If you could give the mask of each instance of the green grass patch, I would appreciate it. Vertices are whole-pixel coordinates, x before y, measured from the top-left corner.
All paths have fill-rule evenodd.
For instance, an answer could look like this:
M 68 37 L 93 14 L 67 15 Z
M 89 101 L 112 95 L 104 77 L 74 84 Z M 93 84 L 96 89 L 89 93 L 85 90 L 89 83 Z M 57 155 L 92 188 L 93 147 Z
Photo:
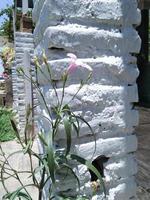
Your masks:
M 10 120 L 14 115 L 11 109 L 4 108 L 0 108 L 0 142 L 10 141 L 11 140 L 15 139 L 15 134 L 13 128 L 12 128 Z

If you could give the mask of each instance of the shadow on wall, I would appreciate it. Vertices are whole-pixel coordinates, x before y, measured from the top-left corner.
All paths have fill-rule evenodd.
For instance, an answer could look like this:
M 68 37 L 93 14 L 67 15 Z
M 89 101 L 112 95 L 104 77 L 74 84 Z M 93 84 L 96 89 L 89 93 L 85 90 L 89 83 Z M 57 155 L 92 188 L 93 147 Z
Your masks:
M 137 29 L 141 38 L 142 42 L 141 50 L 140 53 L 137 58 L 138 58 L 138 66 L 140 73 L 138 80 L 137 79 L 139 94 L 139 104 L 143 106 L 150 107 L 150 71 L 149 54 L 149 10 L 147 9 L 145 9 L 141 11 L 142 18 L 141 23 L 141 24 Z

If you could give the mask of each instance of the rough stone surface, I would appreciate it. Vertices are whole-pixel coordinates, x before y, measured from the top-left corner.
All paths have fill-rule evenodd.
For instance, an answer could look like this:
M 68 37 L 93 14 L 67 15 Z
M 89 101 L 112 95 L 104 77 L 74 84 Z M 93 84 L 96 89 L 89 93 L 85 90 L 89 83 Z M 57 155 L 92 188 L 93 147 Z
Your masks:
M 35 11 L 33 13 L 34 18 L 37 23 L 35 31 L 35 38 L 36 44 L 41 40 L 46 28 L 50 26 L 55 26 L 59 24 L 63 24 L 65 22 L 84 24 L 89 24 L 89 23 L 93 26 L 102 26 L 108 28 L 108 29 L 115 26 L 130 26 L 133 24 L 140 24 L 140 13 L 137 9 L 137 1 L 135 0 L 129 1 L 131 0 L 123 0 L 120 2 L 119 0 L 107 1 L 99 0 L 95 0 L 91 2 L 91 0 L 77 0 L 73 2 L 68 0 L 62 0 L 61 2 L 58 0 L 52 1 L 54 0 L 47 0 L 43 3 L 42 1 L 39 6 L 40 7 L 35 7 Z M 41 0 L 37 0 L 37 5 Z
M 44 34 L 44 38 L 41 43 L 40 45 L 45 49 L 50 49 L 50 50 L 55 47 L 55 48 L 60 49 L 64 49 L 69 52 L 73 50 L 74 52 L 78 52 L 78 55 L 85 55 L 89 57 L 98 57 L 105 54 L 115 55 L 124 56 L 122 55 L 127 55 L 129 53 L 135 53 L 139 52 L 140 48 L 140 39 L 137 33 L 133 28 L 129 28 L 123 29 L 121 31 L 117 29 L 112 30 L 114 29 L 109 30 L 99 29 L 99 27 L 90 27 L 78 25 L 74 25 L 70 24 L 72 25 L 60 26 L 56 26 L 47 28 Z M 90 40 L 92 37 L 92 39 L 90 43 L 85 42 Z
M 66 85 L 64 103 L 69 102 L 71 109 L 77 114 L 85 118 L 91 126 L 96 136 L 96 151 L 94 139 L 89 129 L 84 123 L 80 122 L 81 130 L 79 138 L 76 138 L 73 133 L 71 151 L 88 159 L 93 159 L 101 155 L 109 157 L 109 161 L 105 163 L 104 170 L 107 195 L 107 200 L 123 200 L 136 199 L 136 185 L 134 176 L 137 172 L 137 166 L 135 160 L 134 153 L 137 148 L 137 140 L 133 130 L 138 123 L 138 111 L 133 107 L 133 103 L 138 101 L 136 81 L 139 73 L 136 64 L 136 59 L 134 55 L 139 52 L 141 44 L 140 39 L 134 27 L 136 25 L 140 23 L 140 13 L 137 8 L 137 0 L 92 0 L 76 0 L 72 1 L 68 0 L 44 0 L 46 1 L 36 0 L 33 12 L 33 18 L 36 23 L 34 34 L 35 47 L 35 54 L 41 59 L 43 48 L 48 58 L 48 62 L 51 67 L 52 73 L 52 77 L 57 86 L 58 99 L 62 96 L 62 85 L 61 76 L 66 70 L 70 61 L 67 57 L 67 53 L 75 53 L 81 61 L 90 65 L 93 70 L 93 74 L 89 84 L 84 86 L 73 101 L 70 101 L 75 93 L 78 89 L 80 80 L 85 80 L 89 73 L 87 70 L 80 67 L 74 73 L 70 75 Z M 85 167 L 75 164 L 74 168 L 81 181 L 81 188 L 82 194 L 88 195 L 90 199 L 97 200 L 101 200 L 103 195 L 101 190 L 96 196 L 92 197 L 90 178 L 89 173 Z M 56 106 L 56 99 L 55 94 L 52 88 L 48 83 L 47 78 L 48 73 L 44 65 L 40 68 L 44 71 L 44 75 L 38 72 L 38 77 L 40 85 L 47 103 L 50 109 Z M 57 189 L 67 193 L 74 196 L 76 185 L 71 177 L 63 186 L 58 185 Z M 58 147 L 63 148 L 66 143 L 63 127 L 60 126 L 58 135 L 56 141 Z M 50 127 L 47 119 L 40 118 L 38 126 L 48 133 Z M 37 110 L 39 116 L 49 117 L 44 107 L 44 104 L 39 95 L 40 105 Z M 95 149 L 94 158 L 92 156 Z
M 101 57 L 90 59 L 89 58 L 85 59 L 79 59 L 81 62 L 89 64 L 92 68 L 93 70 L 91 82 L 98 83 L 102 85 L 126 85 L 130 84 L 132 85 L 137 81 L 135 81 L 139 74 L 139 72 L 136 66 L 136 60 L 134 57 L 130 56 L 121 57 L 109 56 L 101 56 Z M 65 58 L 62 61 L 61 59 L 49 61 L 49 65 L 51 66 L 52 74 L 52 78 L 57 81 L 61 80 L 61 77 L 67 68 L 69 64 L 69 59 Z M 79 68 L 75 73 L 70 75 L 67 83 L 68 85 L 78 83 L 81 79 L 84 80 L 86 79 L 88 75 L 88 71 L 87 70 L 83 68 Z M 44 64 L 41 68 L 44 72 L 44 76 L 39 70 L 38 78 L 40 85 L 48 83 L 48 71 L 45 70 L 45 66 Z M 100 69 L 101 73 L 98 73 Z M 57 84 L 59 87 L 59 82 Z
M 17 113 L 18 127 L 19 127 L 21 132 L 23 132 L 24 131 L 26 115 L 26 98 L 29 94 L 26 93 L 25 88 L 25 81 L 23 77 L 17 73 L 17 69 L 21 67 L 21 68 L 25 67 L 23 66 L 23 62 L 24 52 L 27 51 L 30 53 L 31 57 L 33 56 L 34 46 L 33 38 L 33 34 L 29 33 L 16 32 L 15 35 L 15 61 L 13 69 L 13 75 L 12 73 L 13 79 L 13 107 L 14 109 Z

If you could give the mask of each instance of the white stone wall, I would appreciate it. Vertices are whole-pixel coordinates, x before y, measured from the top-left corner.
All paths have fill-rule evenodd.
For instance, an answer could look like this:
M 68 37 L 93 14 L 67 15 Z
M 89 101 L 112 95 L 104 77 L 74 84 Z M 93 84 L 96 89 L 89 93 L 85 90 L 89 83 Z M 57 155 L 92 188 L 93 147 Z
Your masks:
M 24 70 L 24 62 L 23 60 L 25 51 L 28 51 L 30 55 L 31 61 L 30 66 L 28 67 L 33 67 L 32 61 L 33 57 L 34 49 L 33 34 L 29 33 L 17 32 L 15 34 L 15 62 L 13 68 L 12 81 L 13 79 L 13 105 L 14 109 L 17 113 L 17 117 L 18 123 L 21 133 L 23 133 L 26 121 L 26 112 L 27 104 L 26 97 L 30 98 L 29 95 L 31 92 L 25 90 L 25 86 L 26 82 L 23 77 L 18 74 L 17 71 L 18 68 L 23 68 Z
M 84 62 L 90 65 L 93 69 L 93 75 L 89 85 L 84 87 L 70 105 L 73 111 L 83 116 L 89 123 L 95 132 L 97 140 L 96 151 L 93 159 L 103 154 L 110 159 L 105 164 L 104 172 L 107 189 L 107 200 L 127 200 L 136 198 L 136 190 L 135 175 L 137 172 L 137 167 L 134 154 L 137 148 L 137 140 L 134 132 L 134 128 L 138 123 L 138 112 L 133 108 L 133 103 L 138 101 L 138 95 L 136 83 L 136 79 L 139 73 L 136 64 L 136 58 L 134 55 L 138 53 L 140 49 L 141 43 L 140 39 L 135 29 L 135 25 L 140 24 L 140 13 L 137 7 L 137 0 L 76 0 L 72 1 L 68 0 L 36 0 L 33 12 L 33 19 L 36 24 L 34 34 L 35 46 L 35 54 L 40 57 L 44 48 L 52 68 L 53 78 L 57 82 L 58 90 L 58 95 L 61 95 L 62 87 L 60 80 L 62 74 L 69 64 L 69 60 L 66 56 L 67 53 L 74 53 Z M 84 124 L 81 124 L 81 135 L 80 140 L 73 137 L 73 141 L 72 150 L 89 160 L 94 150 L 94 142 L 89 130 Z M 74 94 L 78 87 L 79 80 L 84 79 L 88 73 L 86 69 L 78 70 L 74 74 L 70 76 L 67 87 L 65 91 L 65 102 L 67 102 Z M 89 172 L 82 166 L 75 167 L 81 180 L 81 192 L 90 195 L 91 191 L 89 185 L 90 179 Z M 46 79 L 39 73 L 39 80 L 49 107 L 55 106 L 55 97 L 53 92 Z M 63 192 L 76 187 L 72 179 L 59 187 Z M 64 133 L 61 129 L 57 139 L 58 146 L 62 148 L 65 143 Z M 40 106 L 39 115 L 47 115 L 42 102 L 39 96 Z M 49 128 L 48 124 L 43 118 L 40 122 L 41 127 L 47 132 Z M 101 192 L 92 199 L 101 199 Z M 46 70 L 43 65 L 42 69 Z
M 13 109 L 16 113 L 17 112 L 18 102 L 17 87 L 17 76 L 16 69 L 16 65 L 15 60 L 12 65 L 12 83 L 13 97 Z

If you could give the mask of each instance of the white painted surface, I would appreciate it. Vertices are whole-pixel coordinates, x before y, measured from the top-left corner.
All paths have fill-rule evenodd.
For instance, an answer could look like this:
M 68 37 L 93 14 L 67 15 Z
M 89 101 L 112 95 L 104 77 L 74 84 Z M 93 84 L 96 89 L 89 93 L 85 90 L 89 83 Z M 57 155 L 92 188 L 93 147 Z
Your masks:
M 17 111 L 17 113 L 18 125 L 21 131 L 21 133 L 23 133 L 26 121 L 26 110 L 27 106 L 30 102 L 30 105 L 32 100 L 31 89 L 31 84 L 26 80 L 24 80 L 22 76 L 18 75 L 17 70 L 20 67 L 24 69 L 25 73 L 29 75 L 30 66 L 32 69 L 31 60 L 33 56 L 34 45 L 33 40 L 33 34 L 29 33 L 16 32 L 15 35 L 15 63 L 13 69 L 13 85 L 14 89 L 13 94 L 13 106 L 15 111 Z M 26 55 L 29 54 L 26 52 L 29 52 L 30 55 Z M 25 57 L 24 55 L 25 52 Z
M 22 13 L 25 14 L 28 12 L 28 6 L 29 8 L 28 4 L 28 0 L 23 0 L 22 3 Z
M 106 164 L 104 170 L 106 187 L 108 192 L 107 196 L 107 200 L 128 200 L 132 197 L 136 197 L 136 185 L 134 177 L 137 171 L 137 167 L 133 153 L 137 148 L 137 141 L 134 132 L 134 128 L 138 123 L 138 113 L 133 107 L 133 102 L 138 102 L 138 94 L 136 82 L 139 73 L 137 67 L 134 53 L 138 53 L 142 42 L 133 26 L 139 24 L 141 19 L 136 0 L 77 0 L 73 1 L 67 0 L 36 0 L 33 12 L 33 18 L 36 23 L 36 27 L 34 33 L 35 49 L 35 53 L 40 59 L 44 48 L 48 57 L 52 72 L 52 77 L 57 83 L 57 88 L 58 96 L 60 99 L 62 92 L 62 87 L 61 76 L 67 68 L 69 64 L 69 60 L 66 55 L 71 52 L 76 54 L 82 61 L 90 65 L 93 69 L 93 75 L 88 86 L 83 87 L 76 97 L 70 104 L 71 109 L 76 113 L 84 117 L 89 123 L 95 132 L 97 140 L 96 151 L 94 158 L 100 155 L 104 155 L 110 158 Z M 79 140 L 73 135 L 72 150 L 82 156 L 89 159 L 91 158 L 94 150 L 94 142 L 89 130 L 85 124 L 81 123 L 81 131 Z M 69 76 L 65 93 L 64 104 L 68 102 L 73 96 L 79 85 L 79 81 L 86 78 L 89 72 L 85 69 L 77 69 L 75 73 Z M 91 195 L 91 186 L 89 173 L 85 167 L 76 164 L 75 169 L 81 180 L 81 188 L 82 194 L 86 194 L 93 200 L 101 200 L 103 194 L 99 193 L 92 198 Z M 45 77 L 39 73 L 38 76 L 40 84 L 49 107 L 56 106 L 56 100 L 54 92 Z M 62 185 L 58 185 L 57 189 L 63 191 L 70 189 L 76 188 L 74 180 L 70 179 Z M 56 140 L 59 147 L 63 148 L 65 144 L 65 136 L 63 128 L 60 126 L 59 133 Z M 40 104 L 38 108 L 39 116 L 44 116 L 49 117 L 45 109 L 41 98 L 38 97 Z M 39 121 L 39 126 L 48 133 L 50 127 L 47 120 L 43 118 Z M 47 77 L 47 72 L 45 66 L 40 66 Z M 74 194 L 75 190 L 71 190 L 70 193 Z
M 63 24 L 65 22 L 78 23 L 85 24 L 89 25 L 89 23 L 93 26 L 107 27 L 108 29 L 113 27 L 113 28 L 122 26 L 130 26 L 133 24 L 139 24 L 141 19 L 139 10 L 137 10 L 137 0 L 122 0 L 120 3 L 120 0 L 110 0 L 112 1 L 104 0 L 93 0 L 95 1 L 87 0 L 77 0 L 74 2 L 67 0 L 61 0 L 63 1 L 58 0 L 52 1 L 54 0 L 45 0 L 44 3 L 39 0 L 35 1 L 38 4 L 33 12 L 34 19 L 37 23 L 36 28 L 34 33 L 35 35 L 35 41 L 37 45 L 42 38 L 46 28 L 50 26 L 55 26 L 59 24 Z
M 25 98 L 26 110 L 30 108 L 29 107 L 31 108 L 33 106 L 32 103 L 33 103 L 32 100 L 32 83 L 28 81 L 30 80 L 25 79 L 24 82 L 24 88 L 22 89 L 25 89 L 25 95 L 26 93 Z M 24 51 L 23 60 L 23 68 L 24 72 L 29 79 L 31 79 L 31 72 L 30 74 L 31 68 L 31 61 L 30 52 L 26 50 Z

